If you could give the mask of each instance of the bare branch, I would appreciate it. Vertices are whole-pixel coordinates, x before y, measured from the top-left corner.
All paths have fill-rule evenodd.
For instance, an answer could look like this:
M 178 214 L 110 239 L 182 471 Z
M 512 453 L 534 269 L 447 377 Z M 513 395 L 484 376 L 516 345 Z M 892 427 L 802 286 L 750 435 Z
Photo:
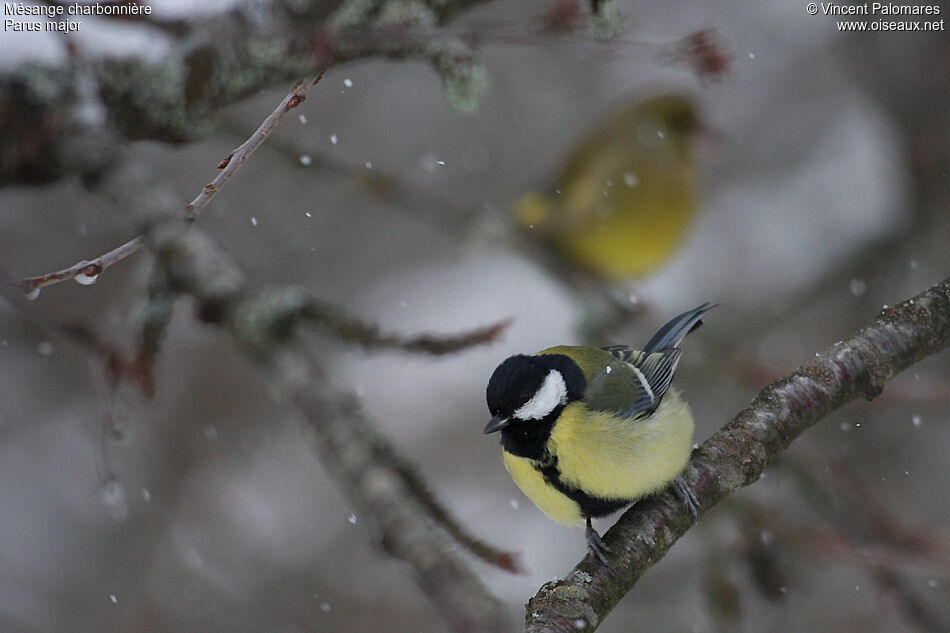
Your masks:
M 226 329 L 249 356 L 299 410 L 311 431 L 325 467 L 337 478 L 386 551 L 413 567 L 418 583 L 455 631 L 495 632 L 501 630 L 501 607 L 456 555 L 450 537 L 499 566 L 514 568 L 514 558 L 465 534 L 425 487 L 419 484 L 421 478 L 365 416 L 354 397 L 331 390 L 315 360 L 294 335 L 299 325 L 309 320 L 310 294 L 297 287 L 275 287 L 254 291 L 232 260 L 196 227 L 186 230 L 178 224 L 167 224 L 150 232 L 159 267 L 164 267 L 169 290 L 194 295 L 201 319 Z
M 238 267 L 195 230 L 187 231 L 175 219 L 174 198 L 165 188 L 148 181 L 148 177 L 117 143 L 96 145 L 101 150 L 87 180 L 93 190 L 121 209 L 132 198 L 146 201 L 140 214 L 147 224 L 146 238 L 166 276 L 160 293 L 155 320 L 144 320 L 142 359 L 154 355 L 153 345 L 161 338 L 168 315 L 166 298 L 185 291 L 197 297 L 200 319 L 227 327 L 246 351 L 272 375 L 285 375 L 286 363 L 304 372 L 292 372 L 280 385 L 308 420 L 330 470 L 353 492 L 350 496 L 389 553 L 408 562 L 416 571 L 420 585 L 456 631 L 500 631 L 501 607 L 453 552 L 452 539 L 492 563 L 513 570 L 515 558 L 467 534 L 422 484 L 422 479 L 372 427 L 347 398 L 321 387 L 325 381 L 315 379 L 314 359 L 287 344 L 289 335 L 305 313 L 309 320 L 326 324 L 326 311 L 299 299 L 302 293 L 292 289 L 275 292 L 251 293 Z M 336 324 L 346 326 L 365 346 L 394 347 L 435 354 L 451 352 L 496 338 L 504 323 L 457 337 L 423 336 L 408 338 L 385 334 L 337 311 Z M 192 220 L 271 132 L 285 113 L 301 103 L 312 81 L 297 85 L 247 142 L 218 166 L 224 171 L 187 207 Z M 355 453 L 366 457 L 366 461 L 339 461 Z M 98 130 L 82 130 L 87 137 Z M 89 264 L 74 272 L 81 275 Z
M 340 25 L 390 26 L 392 33 L 407 29 L 402 12 L 382 10 L 388 3 L 335 0 L 300 4 L 290 11 L 284 2 L 262 3 L 251 11 L 270 10 L 268 20 L 249 19 L 247 3 L 238 3 L 227 12 L 158 25 L 169 37 L 169 50 L 159 64 L 136 54 L 107 56 L 103 59 L 77 56 L 72 63 L 58 66 L 24 63 L 0 70 L 0 98 L 5 104 L 0 116 L 5 151 L 0 156 L 0 185 L 51 182 L 67 175 L 87 172 L 89 154 L 78 154 L 70 139 L 75 134 L 70 113 L 82 88 L 77 77 L 87 78 L 101 98 L 102 119 L 109 120 L 122 140 L 148 139 L 169 142 L 192 141 L 208 133 L 213 113 L 244 98 L 306 74 L 325 61 L 342 61 L 369 55 L 405 57 L 414 50 L 419 57 L 427 52 L 420 47 L 404 48 L 381 45 L 377 50 L 366 49 L 339 31 Z M 442 74 L 447 84 L 474 89 L 477 83 L 470 53 L 441 45 L 428 58 L 450 62 Z M 432 1 L 414 3 L 411 15 L 423 23 L 443 23 L 481 0 Z
M 383 439 L 373 428 L 354 400 L 328 390 L 323 380 L 312 381 L 291 397 L 314 434 L 314 439 L 324 464 L 349 492 L 348 496 L 373 530 L 381 545 L 389 554 L 410 564 L 421 587 L 454 630 L 462 632 L 494 632 L 503 630 L 500 606 L 474 575 L 452 552 L 447 538 L 430 527 L 425 509 L 389 458 L 392 449 L 380 450 Z
M 906 580 L 899 575 L 887 569 L 879 569 L 875 574 L 875 579 L 892 600 L 896 602 L 903 619 L 910 625 L 920 630 L 935 633 L 942 633 L 950 629 L 950 623 L 939 613 L 918 596 Z
M 830 472 L 795 460 L 782 459 L 783 468 L 791 464 L 794 480 L 802 489 L 803 497 L 834 523 L 834 527 L 818 527 L 813 522 L 797 522 L 774 507 L 766 508 L 747 499 L 729 499 L 737 509 L 743 532 L 756 534 L 746 539 L 750 547 L 763 546 L 760 535 L 764 529 L 775 535 L 771 547 L 779 545 L 790 546 L 822 563 L 835 559 L 862 566 L 905 619 L 925 631 L 947 631 L 948 627 L 939 614 L 916 595 L 906 577 L 911 574 L 946 578 L 950 572 L 950 541 L 947 534 L 937 530 L 925 530 L 908 525 L 875 497 L 867 486 L 859 486 L 852 472 L 841 461 L 833 464 Z M 765 591 L 770 589 L 767 576 L 760 585 Z
M 77 322 L 67 322 L 52 315 L 47 311 L 40 309 L 19 291 L 12 287 L 16 284 L 3 269 L 0 269 L 0 296 L 25 316 L 48 332 L 72 343 L 89 352 L 94 356 L 106 360 L 118 358 L 118 352 L 98 336 L 84 324 Z
M 902 543 L 884 542 L 858 538 L 845 530 L 798 523 L 781 510 L 744 501 L 738 506 L 739 513 L 761 529 L 767 529 L 775 535 L 778 541 L 788 544 L 823 561 L 833 558 L 857 563 L 872 569 L 879 568 L 895 573 L 908 571 L 945 577 L 950 573 L 950 551 L 945 540 L 921 535 L 919 539 Z
M 278 151 L 297 168 L 322 169 L 345 177 L 374 197 L 394 206 L 449 235 L 458 236 L 470 220 L 482 211 L 479 207 L 457 202 L 430 190 L 413 184 L 375 166 L 370 167 L 365 163 L 350 162 L 327 153 L 308 153 L 291 141 L 271 138 L 267 148 Z M 238 123 L 229 121 L 225 124 L 232 133 L 238 134 Z M 303 163 L 305 154 L 310 160 Z
M 71 266 L 58 271 L 35 277 L 25 278 L 11 283 L 24 289 L 27 293 L 31 293 L 42 288 L 74 278 L 84 285 L 90 285 L 96 281 L 100 274 L 114 264 L 139 251 L 146 245 L 143 236 L 139 236 L 92 260 L 83 260 Z
M 345 312 L 338 307 L 311 297 L 303 309 L 303 316 L 313 322 L 328 328 L 346 341 L 357 344 L 367 349 L 397 349 L 409 352 L 442 355 L 453 353 L 475 346 L 495 341 L 509 324 L 510 318 L 491 325 L 454 335 L 423 334 L 414 336 L 406 336 L 381 331 L 376 325 L 366 323 Z
M 271 134 L 285 114 L 299 105 L 305 100 L 310 87 L 319 83 L 328 67 L 327 65 L 315 77 L 299 80 L 271 114 L 267 116 L 261 124 L 249 138 L 218 164 L 220 171 L 211 183 L 205 185 L 197 197 L 185 207 L 187 220 L 193 221 L 227 182 L 254 152 Z
M 319 83 L 327 67 L 314 77 L 299 80 L 293 88 L 247 140 L 238 147 L 217 166 L 221 170 L 212 182 L 206 185 L 194 200 L 184 208 L 187 221 L 194 221 L 205 207 L 254 152 L 271 134 L 283 116 L 303 102 L 310 87 Z M 11 283 L 22 288 L 28 293 L 34 293 L 44 287 L 56 284 L 71 279 L 75 279 L 84 285 L 95 283 L 101 273 L 114 264 L 145 247 L 146 243 L 143 236 L 139 236 L 92 260 L 83 260 L 67 268 L 35 277 L 26 278 Z
M 683 473 L 704 509 L 708 509 L 736 490 L 757 481 L 770 461 L 810 426 L 857 397 L 875 398 L 894 375 L 950 345 L 950 279 L 945 280 L 897 306 L 885 307 L 876 319 L 854 336 L 822 352 L 788 376 L 764 388 L 751 404 L 697 449 Z M 626 512 L 604 537 L 614 553 L 615 574 L 598 562 L 585 558 L 562 580 L 544 585 L 528 603 L 525 631 L 536 633 L 558 631 L 593 631 L 646 570 L 665 555 L 668 549 L 694 524 L 687 510 L 670 491 L 642 501 Z
M 482 561 L 512 573 L 522 573 L 522 568 L 517 556 L 512 553 L 498 548 L 470 534 L 465 527 L 460 524 L 438 500 L 413 465 L 396 454 L 389 456 L 389 461 L 395 470 L 400 473 L 405 484 L 412 492 L 412 496 L 425 507 L 431 517 L 453 540 Z
M 307 315 L 309 294 L 293 287 L 254 292 L 237 265 L 195 226 L 180 222 L 180 201 L 166 186 L 155 182 L 115 139 L 87 126 L 73 141 L 79 148 L 98 138 L 96 161 L 86 176 L 90 190 L 116 209 L 126 209 L 132 200 L 145 227 L 145 238 L 163 275 L 154 297 L 160 300 L 154 322 L 144 324 L 153 331 L 143 333 L 143 350 L 152 353 L 148 345 L 161 338 L 168 312 L 164 303 L 178 293 L 188 293 L 196 298 L 199 319 L 224 327 L 268 376 L 277 376 L 278 387 L 294 402 L 310 426 L 329 470 L 351 491 L 350 497 L 387 551 L 411 565 L 423 590 L 455 630 L 491 633 L 501 630 L 502 608 L 457 556 L 452 536 L 477 551 L 479 540 L 466 536 L 429 492 L 410 483 L 421 480 L 382 435 L 376 432 L 351 398 L 328 389 L 314 358 L 300 345 L 292 345 L 294 330 L 304 318 L 320 322 L 319 310 Z M 496 337 L 500 325 L 460 337 L 419 337 L 412 339 L 380 334 L 371 327 L 358 328 L 369 345 L 402 347 L 441 354 Z M 300 91 L 289 96 L 275 114 L 274 122 L 300 101 Z M 31 308 L 28 301 L 7 282 L 3 290 Z M 482 547 L 482 554 L 501 551 Z M 504 564 L 503 552 L 494 563 Z

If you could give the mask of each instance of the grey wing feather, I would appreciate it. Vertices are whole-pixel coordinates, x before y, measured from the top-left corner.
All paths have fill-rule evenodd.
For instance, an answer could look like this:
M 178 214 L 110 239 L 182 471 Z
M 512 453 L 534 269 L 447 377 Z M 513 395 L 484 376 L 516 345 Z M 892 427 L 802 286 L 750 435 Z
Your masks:
M 589 382 L 584 400 L 594 409 L 617 412 L 623 417 L 638 418 L 653 412 L 659 405 L 671 382 L 680 354 L 680 350 L 672 349 L 650 354 L 630 349 L 625 346 L 616 346 L 604 349 L 618 360 Z
M 635 375 L 646 383 L 643 392 L 636 401 L 621 412 L 624 417 L 637 417 L 655 411 L 669 387 L 681 353 L 679 349 L 669 349 L 663 351 L 650 354 L 642 352 L 634 352 L 627 361 L 634 370 Z
M 706 303 L 672 318 L 654 334 L 641 351 L 634 350 L 624 345 L 616 345 L 602 348 L 617 360 L 588 383 L 585 399 L 593 409 L 617 412 L 622 416 L 636 419 L 650 414 L 656 410 L 669 387 L 681 353 L 677 346 L 684 337 L 702 323 L 702 317 L 719 304 Z
M 643 392 L 633 374 L 626 368 L 624 363 L 618 360 L 609 364 L 606 368 L 588 382 L 584 395 L 584 401 L 592 410 L 606 411 L 617 413 L 627 408 L 641 397 Z

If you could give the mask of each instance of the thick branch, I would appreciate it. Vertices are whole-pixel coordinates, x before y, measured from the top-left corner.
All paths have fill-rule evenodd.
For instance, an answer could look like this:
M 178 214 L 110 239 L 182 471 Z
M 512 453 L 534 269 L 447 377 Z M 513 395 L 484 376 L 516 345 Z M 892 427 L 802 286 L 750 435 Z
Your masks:
M 413 3 L 344 1 L 287 4 L 276 0 L 252 8 L 254 18 L 247 16 L 248 8 L 240 5 L 225 13 L 193 20 L 163 29 L 168 39 L 169 51 L 159 62 L 138 54 L 94 59 L 83 57 L 81 48 L 68 64 L 58 67 L 28 63 L 0 71 L 0 127 L 8 132 L 0 139 L 0 185 L 45 183 L 89 169 L 71 150 L 71 109 L 83 92 L 93 91 L 103 106 L 92 112 L 115 129 L 122 140 L 147 139 L 179 143 L 196 139 L 211 130 L 211 116 L 220 108 L 333 63 L 371 55 L 398 57 L 415 56 L 431 62 L 442 76 L 448 94 L 453 86 L 460 92 L 477 89 L 479 68 L 464 44 L 431 37 L 426 47 L 401 37 L 421 27 L 406 15 L 423 24 L 441 23 L 480 0 Z M 367 33 L 382 28 L 389 37 L 366 46 Z M 268 19 L 259 19 L 257 12 L 268 11 Z
M 896 306 L 884 308 L 875 320 L 851 338 L 830 347 L 786 377 L 764 388 L 748 407 L 695 450 L 684 474 L 704 509 L 708 509 L 733 492 L 758 480 L 771 460 L 813 424 L 859 396 L 870 399 L 880 394 L 885 384 L 898 373 L 950 345 L 950 278 Z M 535 633 L 593 631 L 646 570 L 665 555 L 672 545 L 694 524 L 686 508 L 669 492 L 646 499 L 626 512 L 604 537 L 614 552 L 614 572 L 585 557 L 565 579 L 545 584 L 527 606 L 525 631 Z

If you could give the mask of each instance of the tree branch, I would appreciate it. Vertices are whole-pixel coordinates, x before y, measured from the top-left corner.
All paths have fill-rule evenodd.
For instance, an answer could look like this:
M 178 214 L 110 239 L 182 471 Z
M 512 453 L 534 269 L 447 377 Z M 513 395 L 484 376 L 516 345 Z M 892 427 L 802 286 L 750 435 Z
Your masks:
M 69 142 L 71 150 L 90 158 L 81 171 L 89 190 L 118 212 L 135 212 L 163 277 L 154 296 L 162 303 L 180 292 L 195 296 L 199 319 L 224 327 L 268 376 L 277 376 L 278 388 L 296 405 L 312 430 L 327 467 L 351 492 L 350 498 L 387 551 L 414 568 L 419 585 L 455 630 L 491 633 L 501 630 L 501 607 L 457 555 L 455 545 L 480 542 L 474 538 L 451 540 L 458 523 L 444 519 L 449 515 L 431 496 L 413 487 L 412 480 L 420 481 L 389 443 L 354 406 L 352 397 L 334 392 L 323 379 L 315 358 L 299 345 L 293 345 L 296 326 L 305 320 L 308 293 L 298 288 L 252 289 L 237 264 L 197 227 L 181 222 L 182 204 L 178 197 L 133 159 L 106 126 L 81 125 Z M 156 319 L 144 323 L 154 331 L 143 334 L 143 340 L 159 341 L 169 314 L 166 306 L 156 310 Z M 495 564 L 503 565 L 512 558 L 496 551 Z M 448 339 L 456 348 L 479 341 Z M 398 345 L 400 338 L 389 336 L 388 345 Z M 21 294 L 18 301 L 31 307 Z
M 885 306 L 875 320 L 854 336 L 822 352 L 788 376 L 764 388 L 750 404 L 695 451 L 683 474 L 705 511 L 739 488 L 756 482 L 770 461 L 808 428 L 843 405 L 859 397 L 870 399 L 880 394 L 885 384 L 898 373 L 950 345 L 950 279 L 945 280 L 894 307 Z M 646 570 L 656 563 L 693 524 L 688 511 L 670 491 L 642 501 L 627 511 L 603 537 L 613 551 L 614 573 L 598 562 L 585 557 L 565 579 L 543 585 L 527 605 L 525 632 L 536 633 L 593 631 Z
M 314 297 L 309 297 L 301 308 L 302 315 L 309 321 L 328 328 L 345 341 L 357 344 L 368 350 L 381 349 L 396 349 L 408 352 L 433 355 L 444 355 L 458 352 L 473 346 L 491 342 L 497 339 L 510 322 L 509 319 L 454 335 L 423 334 L 412 336 L 406 336 L 382 331 L 374 324 L 366 323 L 349 314 L 339 307 L 320 300 Z
M 0 268 L 0 296 L 32 322 L 57 337 L 76 345 L 95 357 L 105 361 L 111 362 L 119 357 L 118 351 L 103 340 L 85 324 L 77 321 L 68 321 L 57 318 L 45 310 L 40 309 L 18 290 L 13 287 L 18 283 L 10 278 L 6 271 Z
M 249 138 L 218 164 L 220 171 L 211 183 L 205 185 L 199 195 L 185 207 L 187 220 L 194 220 L 223 186 L 240 168 L 244 163 L 263 143 L 271 134 L 285 114 L 299 105 L 304 101 L 310 87 L 319 83 L 329 65 L 325 66 L 315 77 L 298 80 L 294 87 L 265 119 Z
M 328 389 L 324 380 L 318 379 L 293 391 L 292 400 L 311 429 L 322 462 L 349 492 L 348 497 L 367 520 L 382 547 L 392 556 L 411 564 L 418 583 L 455 632 L 499 632 L 503 630 L 501 606 L 453 552 L 448 538 L 430 527 L 427 518 L 429 514 L 390 459 L 393 453 L 380 445 L 381 437 L 371 426 L 354 399 Z
M 34 277 L 30 277 L 11 282 L 12 284 L 22 288 L 34 299 L 41 288 L 52 285 L 71 279 L 75 279 L 83 285 L 90 285 L 98 279 L 99 275 L 112 265 L 139 251 L 146 245 L 143 236 L 139 236 L 92 260 L 83 260 L 69 267 L 57 271 Z
M 199 317 L 228 331 L 247 355 L 296 407 L 311 430 L 323 464 L 340 483 L 387 553 L 410 564 L 422 589 L 455 631 L 494 633 L 501 630 L 501 607 L 454 552 L 453 544 L 459 544 L 492 563 L 513 571 L 515 558 L 466 534 L 422 483 L 422 479 L 366 417 L 354 396 L 331 389 L 317 362 L 295 334 L 309 319 L 310 296 L 305 290 L 293 287 L 252 288 L 232 260 L 196 227 L 187 230 L 178 223 L 166 223 L 149 232 L 150 243 L 171 291 L 190 294 L 196 299 Z M 467 340 L 467 346 L 482 341 Z
M 71 112 L 78 95 L 91 85 L 101 103 L 94 115 L 108 121 L 122 140 L 148 139 L 176 143 L 195 140 L 211 130 L 211 116 L 221 108 L 273 86 L 305 75 L 326 64 L 374 55 L 396 58 L 413 56 L 430 62 L 442 77 L 447 96 L 470 104 L 485 84 L 484 72 L 465 43 L 445 38 L 427 47 L 401 36 L 425 24 L 444 23 L 459 12 L 483 0 L 395 2 L 348 0 L 306 3 L 273 1 L 249 8 L 240 4 L 227 12 L 174 25 L 166 23 L 169 51 L 158 63 L 137 54 L 96 59 L 83 57 L 81 49 L 68 63 L 57 67 L 30 62 L 0 70 L 0 127 L 8 132 L 0 140 L 0 185 L 47 183 L 71 174 L 86 172 L 88 166 L 77 160 L 72 143 Z M 390 38 L 364 46 L 365 32 L 380 29 Z M 268 19 L 259 19 L 256 14 L 268 10 Z
M 310 87 L 320 82 L 326 67 L 315 76 L 299 80 L 293 88 L 247 140 L 230 153 L 217 167 L 221 170 L 211 183 L 205 185 L 195 199 L 185 207 L 185 219 L 193 222 L 220 190 L 271 134 L 285 114 L 303 102 Z M 144 237 L 140 235 L 112 250 L 92 260 L 83 260 L 69 267 L 51 273 L 22 279 L 11 283 L 24 289 L 33 299 L 41 288 L 72 279 L 84 285 L 92 285 L 107 268 L 144 248 L 146 244 Z
M 950 572 L 950 555 L 946 539 L 922 533 L 914 535 L 916 540 L 895 543 L 882 539 L 864 538 L 854 535 L 845 529 L 816 526 L 812 523 L 797 522 L 779 508 L 761 506 L 754 503 L 744 502 L 737 505 L 737 515 L 759 529 L 759 534 L 764 528 L 774 534 L 779 541 L 809 554 L 814 558 L 826 562 L 831 558 L 857 563 L 869 569 L 885 569 L 893 573 L 908 571 L 946 578 Z
M 361 19 L 351 0 L 342 0 L 333 11 L 309 18 L 327 19 L 328 29 L 321 36 L 331 45 L 325 51 L 318 43 L 314 52 L 300 47 L 300 37 L 314 33 L 297 25 L 296 39 L 284 35 L 264 47 L 257 34 L 249 33 L 231 40 L 246 43 L 248 50 L 214 37 L 201 48 L 191 39 L 171 56 L 168 65 L 182 64 L 176 84 L 168 77 L 154 77 L 155 68 L 125 59 L 99 66 L 77 58 L 79 69 L 74 72 L 36 66 L 0 74 L 0 125 L 19 132 L 0 144 L 0 185 L 22 182 L 45 182 L 76 171 L 86 177 L 112 163 L 110 156 L 96 152 L 100 144 L 91 143 L 92 151 L 82 147 L 92 129 L 101 125 L 76 116 L 75 102 L 81 99 L 91 106 L 90 111 L 110 113 L 109 120 L 127 138 L 155 138 L 179 141 L 195 136 L 212 104 L 217 108 L 246 94 L 250 89 L 241 82 L 260 71 L 254 90 L 278 77 L 271 66 L 303 71 L 316 64 L 321 68 L 315 78 L 299 81 L 255 132 L 218 165 L 220 171 L 185 208 L 186 219 L 191 222 L 272 132 L 284 115 L 304 101 L 308 88 L 318 83 L 331 64 L 372 54 L 398 57 L 422 47 L 418 42 L 405 43 L 398 34 L 413 31 L 399 22 L 382 30 L 389 37 L 357 47 L 341 30 L 347 27 L 362 34 Z M 35 298 L 40 288 L 73 279 L 85 284 L 94 283 L 106 268 L 143 248 L 145 241 L 139 236 L 92 260 L 83 260 L 60 270 L 14 282 Z M 464 53 L 443 54 L 430 51 L 424 53 L 442 61 L 440 72 L 447 83 L 454 78 L 466 86 L 470 80 L 460 68 L 471 66 Z M 116 78 L 126 90 L 139 84 L 165 90 L 164 101 L 152 99 L 140 112 L 135 107 L 138 93 L 117 94 Z M 190 27 L 194 31 L 218 32 L 234 22 L 248 29 L 238 10 Z M 461 0 L 453 3 L 432 2 L 426 9 L 441 20 L 477 0 Z M 240 81 L 222 81 L 221 60 Z M 268 55 L 251 65 L 247 57 L 266 49 Z M 130 115 L 132 109 L 135 125 L 131 128 L 123 124 Z

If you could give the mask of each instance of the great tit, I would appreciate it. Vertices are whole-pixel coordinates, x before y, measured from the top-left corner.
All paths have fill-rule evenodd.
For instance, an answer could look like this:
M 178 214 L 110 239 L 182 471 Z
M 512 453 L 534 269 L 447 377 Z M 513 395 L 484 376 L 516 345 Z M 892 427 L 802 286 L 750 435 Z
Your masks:
M 698 207 L 699 177 L 695 155 L 696 142 L 703 137 L 703 127 L 695 106 L 684 97 L 674 93 L 624 104 L 572 150 L 550 188 L 522 196 L 514 205 L 514 219 L 528 237 L 541 244 L 560 259 L 578 268 L 612 282 L 623 282 L 642 275 L 662 265 L 681 243 Z
M 539 509 L 559 524 L 574 525 L 586 521 L 586 539 L 590 553 L 608 565 L 605 552 L 609 550 L 591 524 L 592 518 L 605 516 L 672 484 L 696 518 L 698 504 L 680 475 L 690 455 L 694 425 L 690 407 L 670 384 L 682 350 L 677 347 L 684 336 L 699 326 L 704 315 L 717 306 L 706 303 L 672 318 L 638 351 L 625 346 L 598 348 L 582 346 L 554 346 L 531 355 L 513 355 L 501 363 L 491 376 L 485 393 L 491 418 L 483 433 L 501 432 L 504 463 L 515 483 Z

